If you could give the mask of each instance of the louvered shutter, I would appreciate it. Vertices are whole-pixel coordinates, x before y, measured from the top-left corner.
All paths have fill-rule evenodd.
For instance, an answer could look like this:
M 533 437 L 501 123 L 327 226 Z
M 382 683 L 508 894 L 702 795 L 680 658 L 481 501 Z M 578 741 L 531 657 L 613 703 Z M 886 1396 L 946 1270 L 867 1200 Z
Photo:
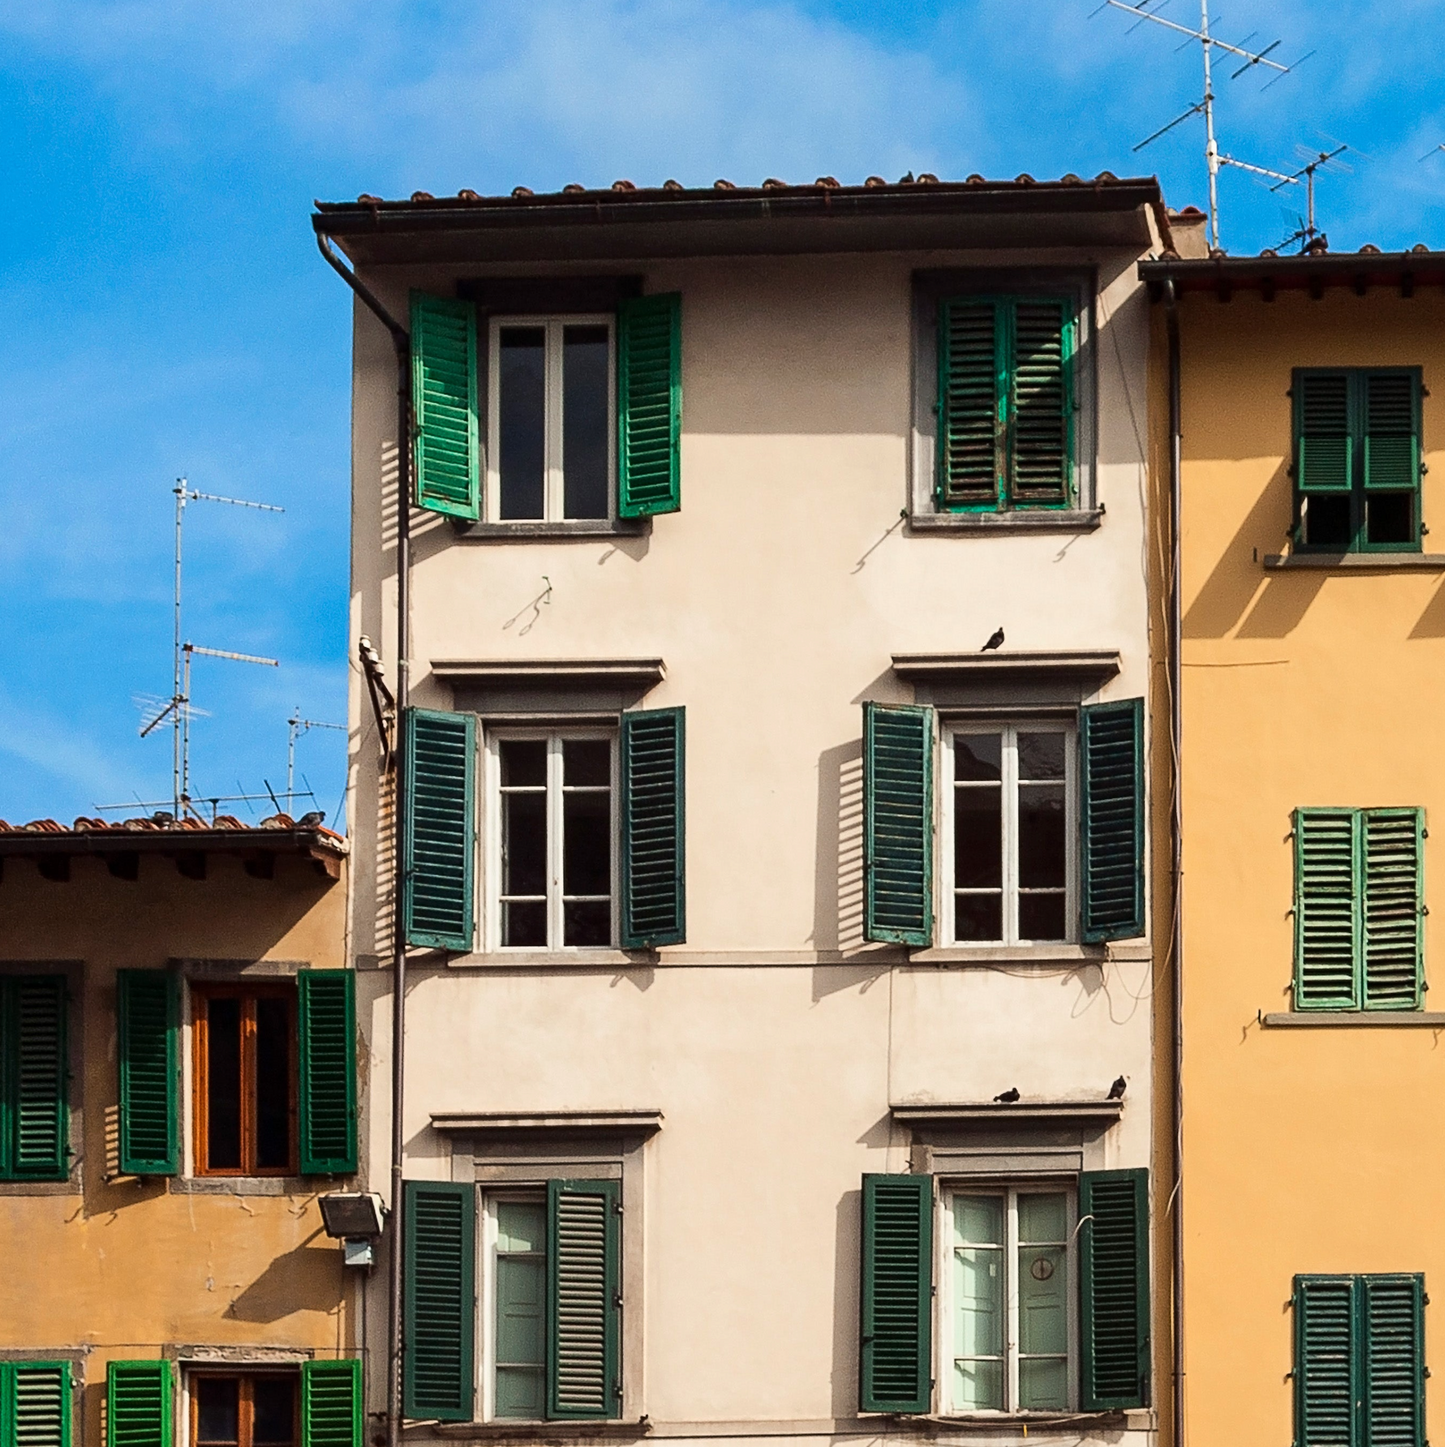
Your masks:
M 865 1174 L 862 1179 L 860 1313 L 860 1411 L 925 1413 L 930 1410 L 932 1395 L 932 1351 L 933 1178 L 927 1175 Z
M 459 952 L 470 951 L 473 941 L 476 719 L 472 714 L 408 708 L 403 714 L 403 756 L 406 816 L 403 829 L 404 925 L 407 944 Z
M 120 1168 L 123 1173 L 139 1175 L 174 1175 L 179 1169 L 179 1137 L 177 1100 L 178 1070 L 179 982 L 171 970 L 122 970 L 117 972 L 118 1036 L 120 1095 Z
M 645 948 L 685 942 L 685 716 L 683 708 L 623 713 L 621 721 L 622 932 L 624 948 Z
M 1295 956 L 1294 1009 L 1356 1009 L 1359 1003 L 1358 966 L 1359 955 L 1361 847 L 1358 811 L 1348 809 L 1301 808 L 1295 811 Z
M 1296 371 L 1293 380 L 1293 394 L 1296 449 L 1295 466 L 1295 485 L 1301 493 L 1345 493 L 1351 490 L 1353 475 L 1349 375 L 1345 372 Z
M 1363 1335 L 1363 1443 L 1368 1447 L 1424 1447 L 1423 1279 L 1422 1275 L 1366 1275 L 1358 1279 L 1358 1308 Z
M 68 1068 L 66 1038 L 66 981 L 61 975 L 0 979 L 0 1152 L 0 1177 L 34 1180 L 65 1179 L 69 1166 Z
M 1010 344 L 1008 441 L 1010 498 L 1017 505 L 1067 507 L 1071 497 L 1074 411 L 1072 389 L 1073 309 L 1063 300 L 1020 298 L 1013 303 Z
M 681 294 L 669 293 L 626 299 L 620 304 L 617 318 L 619 513 L 624 518 L 680 511 L 681 365 Z
M 17 1362 L 0 1365 L 0 1443 L 5 1447 L 69 1447 L 71 1431 L 71 1369 L 68 1364 L 56 1362 Z
M 107 1365 L 106 1447 L 169 1447 L 172 1439 L 172 1367 L 168 1360 L 112 1361 Z
M 404 1414 L 411 1419 L 470 1422 L 473 1416 L 476 1186 L 458 1182 L 404 1182 L 405 1271 L 404 1294 Z
M 933 779 L 934 717 L 932 708 L 888 705 L 864 703 L 864 818 L 865 936 L 869 941 L 894 942 L 923 947 L 933 942 Z
M 1083 707 L 1080 722 L 1081 789 L 1082 937 L 1089 942 L 1139 937 L 1145 933 L 1144 875 L 1145 855 L 1145 770 L 1142 699 L 1129 699 Z
M 1005 470 L 1003 417 L 1005 405 L 1006 315 L 994 299 L 953 299 L 941 301 L 938 316 L 938 457 L 937 502 L 944 510 L 991 509 L 999 507 Z
M 307 970 L 298 971 L 299 1100 L 298 1105 L 300 1171 L 304 1175 L 336 1175 L 353 1173 L 357 1168 L 357 1143 L 355 1065 L 355 976 L 349 969 Z
M 1295 1447 L 1366 1447 L 1356 1436 L 1356 1403 L 1362 1390 L 1355 1348 L 1355 1285 L 1352 1276 L 1298 1276 L 1294 1280 L 1294 1372 Z
M 1148 1406 L 1150 1371 L 1149 1214 L 1148 1170 L 1138 1169 L 1081 1173 L 1079 1184 L 1080 1323 L 1082 1371 L 1081 1394 L 1084 1411 Z
M 301 1447 L 363 1447 L 364 1411 L 361 1362 L 355 1359 L 304 1362 L 301 1369 Z
M 1364 439 L 1363 479 L 1366 490 L 1412 491 L 1417 488 L 1420 476 L 1419 373 L 1407 369 L 1361 373 L 1360 384 L 1363 389 Z
M 1423 967 L 1422 917 L 1424 908 L 1422 874 L 1424 824 L 1422 811 L 1414 809 L 1377 809 L 1362 814 L 1363 896 L 1360 910 L 1361 918 L 1363 1001 L 1364 1009 L 1418 1009 L 1422 1003 Z
M 411 292 L 411 344 L 415 475 L 414 501 L 419 508 L 462 519 L 478 520 L 480 497 L 480 453 L 478 411 L 477 331 L 475 309 L 471 302 Z
M 620 1416 L 622 1395 L 620 1345 L 621 1278 L 620 1187 L 618 1181 L 552 1181 L 548 1185 L 547 1276 L 547 1416 L 556 1419 L 608 1419 Z

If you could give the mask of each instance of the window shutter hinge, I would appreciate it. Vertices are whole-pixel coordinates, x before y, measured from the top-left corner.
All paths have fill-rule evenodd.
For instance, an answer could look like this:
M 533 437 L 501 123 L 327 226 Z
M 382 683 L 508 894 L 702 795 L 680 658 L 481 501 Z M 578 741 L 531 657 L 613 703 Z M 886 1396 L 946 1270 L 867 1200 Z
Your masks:
M 1430 1299 L 1428 1293 L 1422 1293 L 1422 1304 L 1426 1306 L 1430 1305 Z
M 619 1292 L 614 1294 L 614 1306 L 620 1309 L 623 1305 L 623 1295 Z

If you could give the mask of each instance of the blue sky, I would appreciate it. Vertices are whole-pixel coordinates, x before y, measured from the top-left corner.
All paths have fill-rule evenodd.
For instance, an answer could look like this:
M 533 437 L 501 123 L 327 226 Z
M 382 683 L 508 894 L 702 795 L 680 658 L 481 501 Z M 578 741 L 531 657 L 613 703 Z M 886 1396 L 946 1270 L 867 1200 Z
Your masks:
M 198 644 L 279 657 L 279 670 L 204 659 L 196 665 L 193 766 L 199 794 L 282 788 L 288 714 L 344 720 L 347 610 L 348 316 L 347 294 L 316 254 L 307 219 L 311 199 L 612 182 L 805 180 L 931 170 L 943 177 L 1158 173 L 1174 206 L 1204 202 L 1200 127 L 1190 122 L 1136 156 L 1130 147 L 1198 97 L 1198 58 L 1160 30 L 1083 0 L 364 0 L 0 0 L 0 167 L 6 215 L 0 233 L 0 630 L 0 818 L 73 817 L 103 803 L 170 796 L 169 740 L 139 740 L 137 696 L 169 694 L 172 485 L 183 474 L 195 488 L 283 505 L 282 517 L 198 503 L 188 510 L 187 633 Z M 1250 6 L 1215 0 L 1222 39 L 1282 40 L 1278 56 L 1315 55 L 1267 92 L 1258 77 L 1219 80 L 1221 146 L 1248 161 L 1293 170 L 1297 148 L 1350 142 L 1352 171 L 1321 182 L 1320 216 L 1335 249 L 1445 244 L 1445 151 L 1418 159 L 1445 140 L 1445 7 L 1432 0 L 1263 0 Z M 1243 174 L 1221 180 L 1224 245 L 1237 252 L 1275 244 L 1291 227 L 1278 199 Z M 342 735 L 313 731 L 298 746 L 298 764 L 331 814 L 344 783 Z M 1196 0 L 1170 0 L 1165 15 L 1197 20 Z

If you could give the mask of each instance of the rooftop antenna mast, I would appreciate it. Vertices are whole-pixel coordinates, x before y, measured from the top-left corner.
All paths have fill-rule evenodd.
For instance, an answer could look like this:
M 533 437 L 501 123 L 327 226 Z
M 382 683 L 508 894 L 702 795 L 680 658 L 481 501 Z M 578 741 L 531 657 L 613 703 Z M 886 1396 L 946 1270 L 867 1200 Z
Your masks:
M 1327 166 L 1349 147 L 1341 142 L 1331 151 L 1318 153 L 1313 160 L 1289 175 L 1253 168 L 1275 178 L 1271 191 L 1280 191 L 1287 185 L 1306 184 L 1307 212 L 1302 224 L 1279 245 L 1287 246 L 1300 241 L 1302 251 L 1307 250 L 1321 232 L 1316 223 L 1314 184 L 1316 172 Z M 1342 170 L 1350 169 L 1342 164 Z
M 293 813 L 294 793 L 294 768 L 295 748 L 297 737 L 314 728 L 347 731 L 347 726 L 338 724 L 307 719 L 300 716 L 299 705 L 288 720 L 288 746 L 286 788 L 287 814 Z

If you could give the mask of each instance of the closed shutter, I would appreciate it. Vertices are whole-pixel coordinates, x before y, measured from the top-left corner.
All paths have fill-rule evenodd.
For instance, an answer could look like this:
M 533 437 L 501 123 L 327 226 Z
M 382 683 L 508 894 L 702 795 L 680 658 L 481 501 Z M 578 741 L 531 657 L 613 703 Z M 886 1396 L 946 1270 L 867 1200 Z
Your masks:
M 1086 942 L 1142 937 L 1145 930 L 1144 883 L 1145 849 L 1143 699 L 1131 699 L 1083 707 L 1081 711 L 1082 935 Z
M 675 512 L 680 509 L 681 356 L 680 294 L 670 293 L 623 300 L 617 318 L 619 513 L 624 518 Z
M 475 1283 L 475 1229 L 476 1187 L 470 1184 L 411 1181 L 404 1183 L 405 1267 L 404 1298 L 404 1414 L 411 1419 L 470 1422 L 473 1414 Z
M 1079 1185 L 1080 1313 L 1082 1373 L 1082 1407 L 1088 1411 L 1148 1406 L 1150 1373 L 1149 1208 L 1147 1168 L 1081 1173 Z
M 120 1168 L 123 1173 L 139 1175 L 174 1175 L 179 1169 L 179 1137 L 177 1099 L 179 1003 L 179 981 L 170 970 L 120 970 L 117 974 L 120 1098 Z
M 1355 1281 L 1349 1276 L 1299 1276 L 1294 1279 L 1294 1356 L 1295 1447 L 1366 1447 L 1357 1437 L 1355 1404 L 1361 1390 L 1354 1347 Z
M 66 981 L 62 975 L 0 978 L 0 1178 L 39 1180 L 66 1178 L 69 1165 L 68 1067 L 66 1037 Z
M 405 939 L 409 945 L 462 952 L 471 950 L 473 940 L 476 720 L 473 714 L 410 709 L 403 714 L 403 757 L 406 813 L 403 832 L 404 910 Z
M 480 453 L 478 411 L 477 331 L 474 305 L 470 302 L 411 292 L 411 341 L 415 475 L 414 499 L 417 507 L 461 519 L 478 520 L 480 496 Z
M 933 1177 L 926 1175 L 866 1174 L 862 1180 L 860 1315 L 860 1411 L 923 1413 L 930 1411 L 932 1396 L 931 1362 L 933 1226 Z
M 621 721 L 622 913 L 622 941 L 624 948 L 643 948 L 685 942 L 685 719 L 683 708 L 623 713 Z
M 172 1439 L 172 1366 L 167 1360 L 111 1361 L 107 1367 L 106 1424 L 106 1447 L 169 1447 Z
M 362 1390 L 362 1364 L 358 1359 L 305 1362 L 301 1369 L 301 1447 L 363 1447 L 364 1408 Z
M 607 1419 L 621 1416 L 620 1312 L 621 1306 L 620 1189 L 618 1181 L 552 1181 L 548 1183 L 547 1275 L 547 1416 L 556 1419 Z
M 357 1168 L 355 1057 L 355 976 L 349 969 L 298 971 L 299 1023 L 299 1102 L 300 1170 L 303 1175 L 353 1173 Z
M 1010 455 L 1009 488 L 1012 501 L 1018 505 L 1067 507 L 1071 496 L 1073 412 L 1072 379 L 1073 326 L 1071 306 L 1060 300 L 1020 298 L 1014 303 L 1010 366 L 1009 431 Z
M 1363 480 L 1366 490 L 1413 491 L 1418 487 L 1420 475 L 1419 372 L 1404 370 L 1392 370 L 1362 373 L 1364 428 Z
M 1378 809 L 1362 814 L 1363 894 L 1361 908 L 1363 967 L 1363 1006 L 1367 1009 L 1418 1009 L 1422 1003 L 1423 967 L 1422 932 L 1423 897 L 1422 868 L 1424 823 L 1422 811 L 1414 809 Z
M 1348 809 L 1301 808 L 1295 811 L 1295 958 L 1294 1009 L 1357 1009 L 1359 1001 L 1357 967 L 1361 924 L 1358 887 L 1361 847 L 1358 811 Z
M 871 941 L 902 943 L 922 947 L 931 944 L 933 932 L 933 781 L 934 715 L 930 707 L 890 706 L 869 702 L 864 704 L 864 817 L 865 937 Z
M 1423 1276 L 1403 1275 L 1366 1275 L 1357 1279 L 1357 1307 L 1363 1340 L 1363 1447 L 1424 1447 Z
M 1298 371 L 1294 373 L 1293 390 L 1296 456 L 1295 461 L 1295 485 L 1301 493 L 1348 493 L 1352 487 L 1353 469 L 1349 375 L 1345 372 Z
M 940 303 L 938 318 L 938 459 L 937 502 L 944 510 L 992 509 L 1000 506 L 1005 467 L 1003 428 L 1006 320 L 999 303 L 988 299 L 949 299 Z
M 69 1447 L 71 1431 L 71 1369 L 68 1364 L 55 1362 L 17 1362 L 0 1365 L 0 1443 L 5 1447 Z

